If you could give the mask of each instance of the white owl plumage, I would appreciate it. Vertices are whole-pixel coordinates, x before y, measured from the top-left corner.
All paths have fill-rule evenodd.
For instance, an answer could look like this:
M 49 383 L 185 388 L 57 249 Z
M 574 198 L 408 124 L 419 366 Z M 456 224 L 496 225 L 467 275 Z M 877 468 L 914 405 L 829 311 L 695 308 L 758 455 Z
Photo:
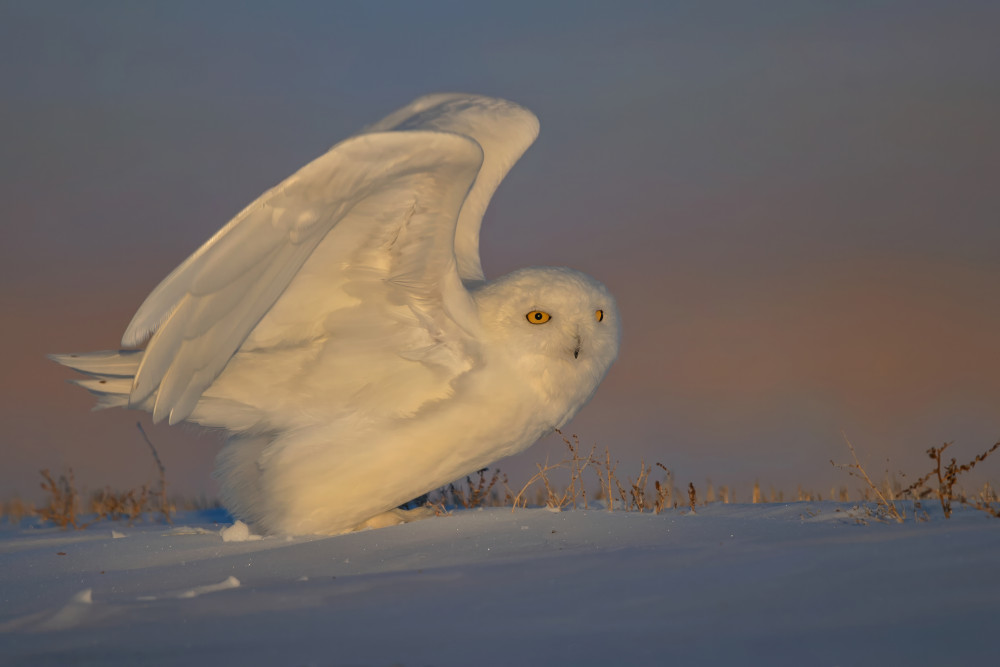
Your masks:
M 478 252 L 481 217 L 501 180 L 539 133 L 534 114 L 511 102 L 463 93 L 424 96 L 337 145 L 258 198 L 164 279 L 144 301 L 123 336 L 122 345 L 146 349 L 51 356 L 56 361 L 91 376 L 76 382 L 99 397 L 98 407 L 119 406 L 152 411 L 154 421 L 189 422 L 227 430 L 228 439 L 216 462 L 223 504 L 262 533 L 334 534 L 407 520 L 399 505 L 533 444 L 541 436 L 564 425 L 592 396 L 617 355 L 621 328 L 614 300 L 602 283 L 567 268 L 527 268 L 485 283 Z

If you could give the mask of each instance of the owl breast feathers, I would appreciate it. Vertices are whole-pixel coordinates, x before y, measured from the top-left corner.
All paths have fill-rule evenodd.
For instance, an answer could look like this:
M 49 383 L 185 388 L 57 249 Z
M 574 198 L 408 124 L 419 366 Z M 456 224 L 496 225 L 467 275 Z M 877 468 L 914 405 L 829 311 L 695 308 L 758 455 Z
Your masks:
M 225 507 L 260 532 L 333 534 L 412 519 L 397 506 L 503 457 L 522 451 L 548 432 L 565 424 L 592 396 L 617 355 L 621 327 L 614 300 L 602 283 L 568 268 L 526 268 L 486 283 L 479 258 L 479 230 L 485 208 L 503 177 L 538 135 L 536 116 L 512 102 L 462 93 L 424 96 L 337 145 L 255 200 L 164 279 L 144 301 L 123 335 L 122 346 L 142 349 L 51 356 L 88 376 L 75 382 L 98 396 L 98 407 L 118 406 L 150 411 L 155 421 L 188 422 L 225 429 L 229 436 L 216 464 Z

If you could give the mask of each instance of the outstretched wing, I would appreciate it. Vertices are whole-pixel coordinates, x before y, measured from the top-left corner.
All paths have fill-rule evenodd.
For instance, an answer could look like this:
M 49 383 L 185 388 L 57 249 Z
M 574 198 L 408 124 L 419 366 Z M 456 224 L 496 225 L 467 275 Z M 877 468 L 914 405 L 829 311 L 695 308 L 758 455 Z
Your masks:
M 455 252 L 461 279 L 468 281 L 480 281 L 484 279 L 479 252 L 479 232 L 484 213 L 493 195 L 506 174 L 537 137 L 539 130 L 538 118 L 525 108 L 509 101 L 479 96 L 454 93 L 425 95 L 368 128 L 369 133 L 396 130 L 432 130 L 456 133 L 470 137 L 480 144 L 484 153 L 484 160 L 473 187 L 462 207 L 455 235 Z
M 362 248 L 369 249 L 370 268 L 408 300 L 409 306 L 434 318 L 447 318 L 468 331 L 475 326 L 473 307 L 456 269 L 454 234 L 461 210 L 483 162 L 483 151 L 476 141 L 460 134 L 415 129 L 411 131 L 365 133 L 342 142 L 257 199 L 167 277 L 146 299 L 124 333 L 123 345 L 136 347 L 152 334 L 132 385 L 128 404 L 138 407 L 154 396 L 153 421 L 168 417 L 171 425 L 189 416 L 204 393 L 252 333 L 257 345 L 292 343 L 288 336 L 319 336 L 327 311 L 346 295 L 326 295 L 329 285 Z

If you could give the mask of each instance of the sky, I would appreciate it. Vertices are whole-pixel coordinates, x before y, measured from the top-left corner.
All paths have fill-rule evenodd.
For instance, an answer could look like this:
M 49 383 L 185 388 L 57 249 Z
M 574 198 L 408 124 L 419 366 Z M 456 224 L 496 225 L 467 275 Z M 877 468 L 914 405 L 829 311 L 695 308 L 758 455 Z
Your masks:
M 609 448 L 627 471 L 643 460 L 665 463 L 682 483 L 711 481 L 747 491 L 754 481 L 791 491 L 798 485 L 821 493 L 851 480 L 829 461 L 848 461 L 845 433 L 874 473 L 926 471 L 926 449 L 952 440 L 958 458 L 970 458 L 1000 438 L 1000 187 L 1000 43 L 996 38 L 1000 6 L 991 2 L 423 2 L 162 2 L 0 2 L 0 341 L 0 497 L 38 495 L 39 469 L 74 470 L 79 486 L 124 488 L 155 480 L 155 468 L 135 424 L 140 420 L 157 445 L 174 492 L 214 495 L 211 471 L 220 436 L 191 427 L 152 426 L 146 414 L 118 410 L 90 413 L 91 397 L 65 382 L 74 374 L 44 359 L 46 353 L 114 349 L 137 306 L 158 281 L 255 197 L 340 140 L 420 95 L 451 90 L 516 100 L 539 115 L 542 134 L 501 186 L 484 220 L 480 247 L 487 278 L 530 265 L 568 265 L 602 280 L 618 298 L 624 332 L 620 357 L 594 399 L 567 428 L 585 443 Z M 556 437 L 499 466 L 514 477 L 562 451 Z

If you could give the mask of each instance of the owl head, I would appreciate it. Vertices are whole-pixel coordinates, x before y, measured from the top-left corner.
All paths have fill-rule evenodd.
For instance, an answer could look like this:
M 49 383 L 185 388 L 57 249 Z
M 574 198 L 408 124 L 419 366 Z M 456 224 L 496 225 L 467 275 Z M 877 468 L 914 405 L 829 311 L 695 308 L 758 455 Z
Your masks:
M 617 356 L 620 337 L 620 322 L 615 300 L 604 285 L 583 273 L 563 267 L 521 268 L 473 291 L 486 338 L 506 355 L 527 377 L 544 385 L 561 386 L 557 391 L 584 390 L 589 398 Z

